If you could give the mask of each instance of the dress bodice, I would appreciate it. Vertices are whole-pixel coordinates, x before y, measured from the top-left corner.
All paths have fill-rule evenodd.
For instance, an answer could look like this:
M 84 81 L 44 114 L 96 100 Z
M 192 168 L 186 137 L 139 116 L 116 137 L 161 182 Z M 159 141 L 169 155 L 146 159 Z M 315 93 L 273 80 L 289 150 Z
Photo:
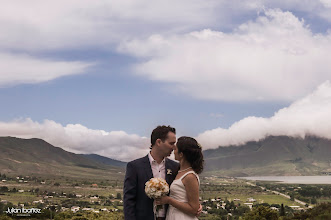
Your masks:
M 186 173 L 183 176 L 178 179 L 175 179 L 172 183 L 170 187 L 170 197 L 171 197 L 178 201 L 183 202 L 188 202 L 187 197 L 186 190 L 184 185 L 182 181 L 184 177 L 191 173 L 195 175 L 197 178 L 200 185 L 200 182 L 199 177 L 194 171 L 190 171 Z
M 190 171 L 186 173 L 185 173 L 182 177 L 173 181 L 170 187 L 170 197 L 171 197 L 178 201 L 183 202 L 188 202 L 187 195 L 185 188 L 185 187 L 182 181 L 184 177 L 191 173 L 193 173 L 197 178 L 199 184 L 200 186 L 200 181 L 198 176 L 194 171 Z M 170 205 L 166 216 L 166 220 L 198 220 L 196 216 L 189 215 L 181 211 Z

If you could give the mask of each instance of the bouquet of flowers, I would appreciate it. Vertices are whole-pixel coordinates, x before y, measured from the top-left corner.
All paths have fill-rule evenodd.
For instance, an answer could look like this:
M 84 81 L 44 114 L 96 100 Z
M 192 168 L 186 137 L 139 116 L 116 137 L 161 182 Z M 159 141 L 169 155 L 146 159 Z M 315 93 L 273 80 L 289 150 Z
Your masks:
M 169 192 L 169 186 L 165 180 L 161 178 L 151 178 L 150 180 L 145 183 L 145 192 L 148 197 L 152 199 L 157 199 L 168 194 Z M 163 205 L 154 207 L 154 212 L 156 215 L 156 212 L 161 208 L 162 210 L 162 206 Z
M 169 193 L 169 186 L 165 180 L 161 178 L 151 178 L 150 180 L 145 183 L 145 192 L 148 197 L 152 199 L 156 199 L 166 195 Z

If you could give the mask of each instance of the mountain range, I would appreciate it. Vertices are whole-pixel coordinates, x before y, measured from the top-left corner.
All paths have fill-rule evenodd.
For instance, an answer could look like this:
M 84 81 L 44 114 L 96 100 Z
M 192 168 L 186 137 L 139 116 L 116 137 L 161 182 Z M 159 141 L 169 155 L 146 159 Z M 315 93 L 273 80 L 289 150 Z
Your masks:
M 259 141 L 252 141 L 239 146 L 220 146 L 216 149 L 203 150 L 205 163 L 204 175 L 237 176 L 278 175 L 321 175 L 325 173 L 331 172 L 331 140 L 318 137 L 310 136 L 303 138 L 299 138 L 284 136 L 269 136 L 264 139 Z M 29 139 L 24 139 L 12 137 L 0 137 L 0 167 L 1 173 L 10 173 L 32 175 L 32 174 L 47 175 L 53 175 L 80 178 L 123 178 L 125 170 L 126 163 L 95 154 L 75 154 L 54 146 L 40 139 L 35 138 Z
M 24 175 L 59 176 L 79 178 L 103 178 L 123 176 L 125 163 L 95 155 L 81 155 L 65 151 L 61 148 L 52 145 L 43 140 L 35 138 L 29 139 L 24 139 L 12 137 L 0 137 L 0 167 L 1 173 L 10 173 Z
M 259 141 L 252 141 L 239 146 L 221 146 L 216 149 L 206 150 L 204 152 L 205 164 L 205 171 L 212 171 L 221 175 L 240 176 L 273 175 L 320 175 L 331 170 L 331 140 L 318 137 L 310 136 L 303 138 L 299 138 L 284 136 L 269 136 L 264 139 Z

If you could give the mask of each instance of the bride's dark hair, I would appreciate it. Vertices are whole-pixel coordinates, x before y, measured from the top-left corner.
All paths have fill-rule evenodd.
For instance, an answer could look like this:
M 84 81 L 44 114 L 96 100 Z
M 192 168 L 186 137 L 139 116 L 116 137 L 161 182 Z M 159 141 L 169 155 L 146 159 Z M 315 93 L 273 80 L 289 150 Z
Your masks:
M 184 136 L 179 138 L 176 145 L 177 145 L 178 153 L 183 153 L 184 156 L 186 160 L 190 163 L 193 170 L 198 174 L 202 172 L 203 168 L 204 161 L 201 147 L 200 144 L 193 138 Z

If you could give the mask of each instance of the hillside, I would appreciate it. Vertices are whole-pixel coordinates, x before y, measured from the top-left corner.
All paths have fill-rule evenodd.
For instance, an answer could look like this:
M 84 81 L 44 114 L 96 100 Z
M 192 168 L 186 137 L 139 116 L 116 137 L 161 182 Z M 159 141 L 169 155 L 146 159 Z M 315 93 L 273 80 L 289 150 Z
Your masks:
M 206 167 L 205 171 L 212 171 L 221 175 L 238 176 L 265 175 L 320 175 L 324 172 L 331 172 L 331 140 L 316 137 L 296 138 L 284 136 L 270 136 L 258 142 L 252 141 L 240 146 L 222 146 L 216 149 L 208 150 L 204 151 L 204 155 L 206 163 Z
M 125 167 L 127 163 L 125 162 L 120 161 L 116 160 L 106 157 L 95 154 L 81 154 L 81 155 L 90 159 L 94 161 L 96 161 L 100 163 L 112 166 L 121 167 Z
M 79 178 L 89 178 L 113 176 L 117 176 L 124 171 L 124 168 L 112 165 L 105 164 L 91 158 L 65 151 L 62 148 L 56 147 L 40 139 L 35 138 L 29 139 L 23 139 L 12 137 L 0 137 L 0 167 L 1 173 L 28 175 L 34 175 L 65 176 Z
M 240 146 L 222 146 L 216 149 L 212 149 L 204 151 L 205 165 L 204 175 L 248 176 L 269 175 L 320 175 L 324 172 L 331 172 L 331 140 L 316 137 L 296 138 L 284 136 L 270 136 L 262 140 L 250 142 Z M 81 154 L 75 154 L 54 146 L 40 139 L 23 139 L 11 137 L 0 137 L 0 167 L 1 173 L 8 173 L 26 175 L 41 175 L 71 177 L 84 179 L 93 178 L 105 179 L 110 178 L 123 178 L 126 163 L 98 155 L 94 154 L 85 155 Z

